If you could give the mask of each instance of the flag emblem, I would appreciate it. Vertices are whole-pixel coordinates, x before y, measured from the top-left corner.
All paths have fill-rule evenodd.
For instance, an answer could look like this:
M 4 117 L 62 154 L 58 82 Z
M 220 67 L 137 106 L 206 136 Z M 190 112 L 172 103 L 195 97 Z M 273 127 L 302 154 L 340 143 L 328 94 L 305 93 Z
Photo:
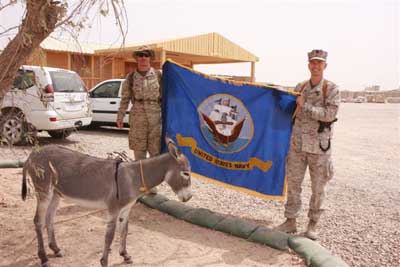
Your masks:
M 216 151 L 223 153 L 233 153 L 243 150 L 249 143 L 253 136 L 253 122 L 250 114 L 243 103 L 237 98 L 228 94 L 214 94 L 203 101 L 198 108 L 200 128 L 205 139 Z

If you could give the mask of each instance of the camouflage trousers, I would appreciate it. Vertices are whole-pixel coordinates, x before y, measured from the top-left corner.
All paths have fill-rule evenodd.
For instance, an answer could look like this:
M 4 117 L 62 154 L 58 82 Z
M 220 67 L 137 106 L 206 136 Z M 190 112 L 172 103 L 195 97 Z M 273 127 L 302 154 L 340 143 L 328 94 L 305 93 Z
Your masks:
M 130 126 L 129 137 L 129 147 L 134 151 L 135 159 L 145 159 L 148 151 L 151 157 L 152 157 L 160 154 L 161 128 L 161 111 L 147 112 L 143 109 L 133 109 L 130 113 L 129 122 Z
M 333 169 L 331 157 L 331 153 L 323 154 L 314 154 L 303 152 L 297 152 L 293 149 L 290 149 L 287 159 L 286 173 L 288 184 L 287 201 L 285 205 L 285 218 L 297 218 L 302 205 L 301 195 L 302 189 L 302 182 L 303 182 L 307 166 L 309 169 L 311 180 L 312 194 L 309 203 L 309 210 L 308 215 L 309 219 L 318 222 L 323 210 L 323 202 L 325 194 L 325 189 L 326 185 L 333 176 Z

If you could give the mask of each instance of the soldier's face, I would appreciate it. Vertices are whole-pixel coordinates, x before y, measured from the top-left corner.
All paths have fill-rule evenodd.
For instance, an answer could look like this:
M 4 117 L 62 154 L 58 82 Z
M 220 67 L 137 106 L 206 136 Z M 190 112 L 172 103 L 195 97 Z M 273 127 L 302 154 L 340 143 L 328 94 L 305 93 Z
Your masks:
M 308 67 L 310 71 L 312 76 L 322 76 L 323 72 L 325 69 L 327 65 L 325 61 L 315 59 L 310 61 L 309 62 Z
M 150 69 L 151 63 L 151 58 L 149 54 L 145 53 L 141 53 L 137 55 L 136 54 L 136 58 L 135 56 L 138 65 L 138 69 L 141 71 L 148 71 L 146 70 Z

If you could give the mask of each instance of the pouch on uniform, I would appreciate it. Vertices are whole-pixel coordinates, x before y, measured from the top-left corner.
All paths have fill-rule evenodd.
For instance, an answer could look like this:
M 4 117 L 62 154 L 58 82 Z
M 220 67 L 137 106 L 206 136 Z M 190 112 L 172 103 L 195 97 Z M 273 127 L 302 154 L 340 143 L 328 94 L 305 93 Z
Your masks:
M 225 217 L 224 219 L 217 224 L 214 228 L 216 230 L 231 234 L 236 236 L 239 237 L 247 239 L 258 226 L 254 224 L 245 221 L 239 218 L 231 217 Z
M 223 220 L 224 216 L 220 214 L 211 211 L 207 209 L 201 208 L 196 208 L 198 209 L 193 209 L 193 210 L 186 213 L 186 214 L 181 218 L 186 221 L 194 224 L 212 229 L 214 229 L 214 227 L 219 221 Z
M 194 208 L 188 206 L 180 202 L 173 200 L 167 200 L 169 201 L 162 202 L 159 206 L 159 210 L 164 212 L 175 217 L 179 219 L 182 219 L 185 214 L 194 209 Z
M 276 249 L 283 250 L 285 251 L 289 249 L 289 246 L 288 241 L 291 235 L 278 231 L 262 226 L 261 226 L 255 230 L 249 238 L 250 241 L 253 241 L 261 243 L 267 245 Z

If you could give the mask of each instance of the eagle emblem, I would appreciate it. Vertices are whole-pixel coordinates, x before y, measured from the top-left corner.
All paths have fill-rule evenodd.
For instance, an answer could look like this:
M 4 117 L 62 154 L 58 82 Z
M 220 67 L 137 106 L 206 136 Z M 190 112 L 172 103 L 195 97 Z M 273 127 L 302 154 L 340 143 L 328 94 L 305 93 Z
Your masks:
M 235 152 L 242 149 L 252 137 L 252 121 L 249 113 L 240 100 L 230 95 L 226 95 L 218 94 L 208 98 L 200 105 L 199 110 L 202 125 L 201 127 L 203 134 L 211 145 L 220 152 L 229 153 Z

